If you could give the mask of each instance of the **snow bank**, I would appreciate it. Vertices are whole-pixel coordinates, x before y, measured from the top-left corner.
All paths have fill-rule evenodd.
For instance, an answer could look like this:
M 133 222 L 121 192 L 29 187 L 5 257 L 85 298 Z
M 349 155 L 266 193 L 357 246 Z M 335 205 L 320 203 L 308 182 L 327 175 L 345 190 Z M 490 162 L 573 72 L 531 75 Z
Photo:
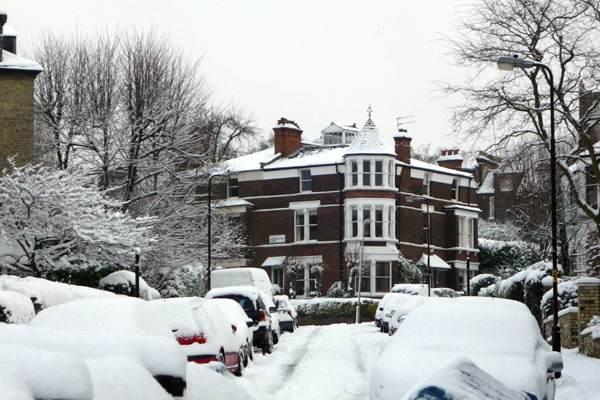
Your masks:
M 43 350 L 66 352 L 83 359 L 95 359 L 109 357 L 123 357 L 138 360 L 153 376 L 160 375 L 167 375 L 185 378 L 185 368 L 187 360 L 181 348 L 175 340 L 155 335 L 126 332 L 81 332 L 26 325 L 0 324 L 0 343 L 27 346 Z
M 370 386 L 372 400 L 396 399 L 405 394 L 412 385 L 436 372 L 443 365 L 449 364 L 458 357 L 468 357 L 484 371 L 510 387 L 535 394 L 542 399 L 546 384 L 546 366 L 545 355 L 550 349 L 541 336 L 535 319 L 524 304 L 511 300 L 476 297 L 465 297 L 425 304 L 413 310 L 392 337 L 372 371 Z M 400 364 L 398 360 L 411 360 Z
M 0 399 L 7 400 L 35 400 L 32 393 L 27 386 L 19 372 L 13 368 L 4 365 L 0 365 Z
M 114 291 L 115 293 L 128 294 L 133 291 L 135 284 L 135 272 L 124 270 L 120 270 L 112 273 L 103 278 L 99 282 L 99 287 L 106 290 Z M 140 297 L 147 300 L 160 299 L 160 293 L 155 289 L 149 286 L 142 277 L 139 277 L 139 283 Z
M 90 374 L 83 361 L 74 355 L 63 352 L 51 351 L 16 345 L 0 344 L 0 357 L 3 366 L 8 366 L 14 371 L 18 381 L 22 381 L 34 398 L 39 399 L 90 400 L 94 397 Z
M 35 315 L 33 304 L 29 297 L 17 292 L 6 290 L 0 290 L 0 321 L 2 321 L 2 313 L 4 313 L 6 320 L 5 322 L 12 323 L 28 323 Z
M 0 275 L 0 289 L 15 291 L 35 300 L 35 304 L 40 304 L 41 308 L 46 308 L 79 299 L 101 297 L 110 297 L 115 295 L 106 291 L 82 286 L 72 285 L 51 281 L 44 279 L 32 277 L 21 278 L 16 276 Z
M 48 327 L 65 330 L 80 331 L 114 331 L 149 334 L 162 336 L 169 339 L 174 339 L 171 330 L 166 322 L 145 300 L 124 296 L 113 296 L 108 298 L 85 299 L 69 302 L 43 310 L 30 322 L 31 325 Z
M 584 329 L 581 333 L 581 335 L 585 335 L 591 333 L 593 339 L 599 339 L 600 337 L 600 316 L 594 316 L 590 321 L 587 328 Z
M 100 359 L 86 359 L 85 363 L 90 372 L 94 393 L 94 400 L 174 400 L 160 385 L 144 367 L 137 361 L 127 358 L 108 357 Z
M 530 398 L 526 393 L 512 389 L 508 387 L 488 374 L 467 358 L 461 357 L 450 364 L 442 368 L 430 377 L 413 386 L 403 400 L 412 400 L 427 399 L 436 394 L 444 394 L 444 399 L 461 400 L 481 399 L 498 400 L 530 400 Z

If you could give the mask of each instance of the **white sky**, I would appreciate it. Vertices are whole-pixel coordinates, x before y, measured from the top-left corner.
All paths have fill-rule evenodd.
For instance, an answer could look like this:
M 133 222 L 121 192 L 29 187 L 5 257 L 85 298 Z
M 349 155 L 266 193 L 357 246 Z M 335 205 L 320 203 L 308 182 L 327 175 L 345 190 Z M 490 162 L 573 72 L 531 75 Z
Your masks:
M 299 122 L 306 140 L 316 138 L 331 121 L 362 126 L 367 118 L 366 108 L 373 107 L 373 119 L 382 133 L 391 139 L 396 131 L 396 117 L 415 115 L 416 122 L 407 126 L 415 146 L 431 142 L 432 148 L 458 146 L 450 135 L 450 107 L 457 105 L 461 98 L 441 99 L 434 81 L 464 81 L 465 71 L 452 66 L 450 59 L 443 57 L 444 45 L 438 40 L 441 34 L 451 35 L 461 0 L 411 1 L 388 0 L 372 1 L 341 0 L 301 1 L 270 0 L 260 1 L 238 0 L 175 0 L 167 1 L 145 0 L 114 0 L 92 1 L 70 0 L 2 0 L 2 8 L 8 15 L 8 23 L 18 34 L 18 50 L 22 55 L 38 34 L 48 29 L 71 32 L 76 28 L 84 32 L 107 26 L 147 28 L 155 26 L 170 37 L 175 45 L 194 56 L 203 56 L 203 69 L 216 101 L 233 102 L 253 115 L 260 129 L 269 133 L 280 116 Z

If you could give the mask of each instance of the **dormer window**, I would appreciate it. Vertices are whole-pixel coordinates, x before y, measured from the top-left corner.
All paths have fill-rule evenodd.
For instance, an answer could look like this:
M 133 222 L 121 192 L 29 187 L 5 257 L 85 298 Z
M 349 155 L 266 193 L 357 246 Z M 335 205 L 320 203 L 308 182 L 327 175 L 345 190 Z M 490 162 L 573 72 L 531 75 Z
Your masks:
M 238 197 L 239 195 L 239 188 L 238 177 L 236 176 L 230 176 L 228 180 L 228 196 L 231 197 Z
M 300 179 L 301 181 L 300 188 L 302 192 L 312 191 L 312 177 L 310 169 L 304 169 L 300 171 Z

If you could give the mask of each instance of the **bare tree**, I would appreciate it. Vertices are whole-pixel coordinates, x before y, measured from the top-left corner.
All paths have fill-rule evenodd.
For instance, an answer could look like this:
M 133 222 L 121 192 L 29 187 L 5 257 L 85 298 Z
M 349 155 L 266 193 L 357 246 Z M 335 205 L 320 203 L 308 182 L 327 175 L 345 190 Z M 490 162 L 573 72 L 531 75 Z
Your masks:
M 589 202 L 582 190 L 582 170 L 569 168 L 578 161 L 588 165 L 587 171 L 596 182 L 600 182 L 600 171 L 590 131 L 599 121 L 595 111 L 600 99 L 596 98 L 588 109 L 579 114 L 579 100 L 586 92 L 579 83 L 583 81 L 596 88 L 600 82 L 598 65 L 599 54 L 597 1 L 559 0 L 482 0 L 469 8 L 459 21 L 457 36 L 447 39 L 458 65 L 472 67 L 475 74 L 468 85 L 442 85 L 447 93 L 462 93 L 467 103 L 455 111 L 453 119 L 455 130 L 471 138 L 490 140 L 501 148 L 518 138 L 535 137 L 535 144 L 549 152 L 550 146 L 550 101 L 549 94 L 550 76 L 541 69 L 519 70 L 512 73 L 494 73 L 492 64 L 500 56 L 515 55 L 547 64 L 554 73 L 553 87 L 555 94 L 557 141 L 567 149 L 558 156 L 558 167 L 564 176 L 576 204 L 600 230 L 600 214 L 596 205 Z

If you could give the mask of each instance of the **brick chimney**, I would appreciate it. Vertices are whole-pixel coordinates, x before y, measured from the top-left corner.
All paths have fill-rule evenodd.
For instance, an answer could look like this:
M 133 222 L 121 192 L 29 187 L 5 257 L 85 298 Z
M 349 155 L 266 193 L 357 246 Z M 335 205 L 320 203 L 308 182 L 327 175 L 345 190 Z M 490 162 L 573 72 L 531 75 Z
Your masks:
M 4 25 L 7 21 L 7 14 L 1 11 L 0 12 L 0 63 L 2 60 L 2 50 L 4 47 L 4 40 L 3 29 Z
M 451 169 L 458 170 L 462 170 L 463 157 L 459 153 L 459 149 L 449 149 L 445 150 L 441 150 L 441 155 L 438 159 L 437 162 L 439 166 Z
M 411 153 L 411 144 L 412 138 L 407 135 L 407 129 L 398 129 L 399 133 L 398 135 L 394 136 L 395 148 L 395 152 L 397 156 L 397 160 L 410 165 Z
M 274 134 L 274 150 L 275 154 L 281 153 L 282 156 L 287 156 L 300 149 L 301 143 L 302 131 L 297 123 L 293 121 L 284 118 L 278 120 L 277 126 L 273 128 Z

